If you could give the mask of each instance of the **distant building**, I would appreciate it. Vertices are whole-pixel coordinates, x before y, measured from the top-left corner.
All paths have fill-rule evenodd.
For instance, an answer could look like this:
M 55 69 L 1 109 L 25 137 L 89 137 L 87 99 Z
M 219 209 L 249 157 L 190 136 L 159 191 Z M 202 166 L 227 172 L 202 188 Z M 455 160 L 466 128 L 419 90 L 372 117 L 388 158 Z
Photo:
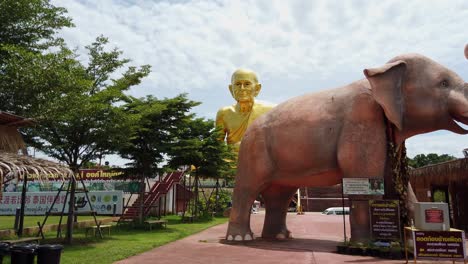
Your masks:
M 12 153 L 17 153 L 21 150 L 26 155 L 26 146 L 21 135 L 18 130 L 19 127 L 32 125 L 34 122 L 30 119 L 28 119 L 5 112 L 0 111 L 0 151 Z
M 410 176 L 410 182 L 419 202 L 446 202 L 449 206 L 451 227 L 468 231 L 468 158 L 454 160 L 414 169 L 409 172 Z
M 0 162 L 6 154 L 1 154 L 4 153 L 17 154 L 20 152 L 27 155 L 26 146 L 21 135 L 18 130 L 19 127 L 24 126 L 30 125 L 34 123 L 32 120 L 28 119 L 5 112 L 0 111 Z M 0 198 L 1 200 L 4 184 L 7 180 L 10 180 L 6 178 L 7 173 L 2 173 L 4 172 L 0 166 L 1 173 L 0 174 Z
M 301 200 L 301 204 L 303 211 L 316 212 L 321 212 L 330 207 L 342 207 L 342 190 L 341 183 L 333 186 L 319 187 L 304 187 L 300 188 Z M 348 205 L 348 199 L 346 194 L 344 200 L 346 208 Z

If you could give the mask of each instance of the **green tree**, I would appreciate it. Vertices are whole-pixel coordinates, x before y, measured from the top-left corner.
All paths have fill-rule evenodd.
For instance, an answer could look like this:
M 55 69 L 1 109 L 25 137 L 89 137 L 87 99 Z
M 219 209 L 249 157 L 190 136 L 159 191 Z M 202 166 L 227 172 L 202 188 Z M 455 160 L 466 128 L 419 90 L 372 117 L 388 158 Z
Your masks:
M 150 67 L 145 65 L 140 68 L 130 67 L 118 78 L 111 80 L 109 76 L 124 66 L 129 60 L 120 58 L 121 51 L 114 49 L 110 51 L 103 50 L 109 40 L 103 37 L 98 37 L 95 42 L 86 47 L 89 52 L 89 64 L 85 66 L 78 62 L 72 52 L 63 47 L 58 54 L 67 53 L 66 59 L 62 60 L 53 54 L 47 54 L 53 59 L 49 60 L 41 60 L 45 57 L 37 56 L 38 60 L 33 63 L 29 64 L 31 73 L 29 80 L 33 85 L 22 87 L 27 90 L 24 94 L 32 94 L 39 86 L 45 88 L 37 91 L 39 95 L 31 101 L 22 102 L 16 98 L 12 97 L 16 102 L 10 106 L 20 113 L 30 111 L 38 121 L 38 125 L 25 131 L 25 136 L 30 145 L 39 149 L 48 155 L 66 163 L 74 170 L 78 170 L 83 164 L 116 150 L 118 145 L 126 142 L 129 131 L 129 118 L 119 104 L 123 104 L 128 97 L 123 93 L 131 87 L 140 83 L 141 79 L 149 74 Z M 28 61 L 21 58 L 16 62 L 27 67 Z M 14 85 L 10 94 L 21 93 L 17 90 L 19 85 Z M 20 83 L 24 80 L 22 75 L 12 81 Z M 39 100 L 43 105 L 37 106 Z M 46 70 L 49 65 L 55 65 Z
M 198 210 L 205 214 L 210 212 L 212 204 L 209 198 L 203 203 L 199 201 L 199 188 L 198 186 L 200 178 L 214 178 L 219 182 L 219 177 L 228 178 L 232 178 L 235 173 L 236 168 L 234 164 L 236 160 L 236 156 L 232 148 L 219 139 L 221 138 L 220 129 L 215 128 L 215 124 L 213 120 L 207 120 L 200 118 L 190 119 L 180 130 L 180 136 L 168 153 L 170 161 L 169 165 L 173 167 L 184 165 L 190 165 L 194 167 L 194 190 L 195 196 L 193 212 L 195 216 L 198 216 Z M 219 183 L 215 191 L 215 196 L 219 197 Z M 217 199 L 215 204 L 218 205 Z
M 178 137 L 181 129 L 186 119 L 190 119 L 194 115 L 189 112 L 193 107 L 199 105 L 199 103 L 187 99 L 187 94 L 182 94 L 176 97 L 161 100 L 151 96 L 144 98 L 130 98 L 129 102 L 123 106 L 127 116 L 131 117 L 132 123 L 130 131 L 128 135 L 129 141 L 125 144 L 120 146 L 119 154 L 123 157 L 133 161 L 129 164 L 134 171 L 133 174 L 139 176 L 143 184 L 145 178 L 154 176 L 163 169 L 161 164 L 165 161 L 169 150 Z M 140 223 L 143 223 L 143 203 L 140 203 L 139 216 Z M 139 196 L 144 197 L 144 189 Z
M 7 46 L 12 46 L 30 51 L 36 51 L 43 50 L 51 46 L 62 42 L 63 41 L 55 36 L 56 32 L 65 27 L 69 27 L 73 26 L 70 18 L 66 16 L 67 10 L 61 7 L 57 7 L 51 4 L 49 0 L 2 0 L 0 4 L 0 65 L 5 54 L 1 49 Z
M 47 115 L 45 106 L 56 97 L 60 97 L 64 93 L 70 89 L 70 85 L 81 86 L 82 84 L 77 85 L 75 76 L 83 75 L 84 71 L 80 64 L 75 59 L 75 54 L 64 46 L 63 40 L 56 36 L 57 31 L 65 27 L 73 26 L 70 18 L 66 16 L 66 9 L 52 5 L 49 0 L 6 0 L 0 2 L 0 92 L 1 110 L 8 111 L 27 117 L 36 117 L 40 115 Z
M 456 158 L 456 157 L 446 154 L 439 155 L 434 153 L 431 153 L 426 155 L 424 154 L 419 154 L 412 158 L 413 159 L 409 158 L 408 163 L 408 165 L 414 168 L 417 168 L 433 164 L 435 164 L 457 159 Z
M 201 103 L 189 100 L 186 94 L 182 94 L 173 98 L 167 98 L 161 100 L 149 95 L 145 98 L 130 98 L 130 100 L 124 107 L 126 113 L 131 117 L 132 121 L 131 132 L 128 136 L 129 140 L 127 144 L 121 146 L 119 152 L 122 157 L 132 160 L 129 165 L 133 168 L 140 174 L 150 177 L 155 175 L 163 169 L 161 164 L 166 160 L 167 154 L 179 136 L 181 130 L 184 126 L 186 120 L 194 117 L 190 112 L 193 107 Z
M 86 87 L 91 85 L 91 81 L 86 77 L 86 70 L 76 59 L 76 55 L 70 50 L 63 46 L 57 51 L 44 54 L 28 51 L 22 48 L 12 47 L 2 49 L 9 54 L 2 65 L 0 65 L 2 74 L 0 74 L 0 92 L 1 110 L 11 112 L 22 116 L 34 118 L 41 120 L 56 111 L 55 102 L 62 100 L 63 95 L 74 93 L 78 93 L 86 89 Z
M 196 169 L 199 175 L 206 178 L 227 177 L 231 176 L 234 172 L 232 163 L 236 158 L 230 146 L 219 140 L 220 136 L 220 130 L 215 128 L 213 120 L 206 120 L 202 118 L 194 118 L 187 121 L 184 126 L 180 128 L 180 136 L 169 151 L 170 164 L 173 168 L 182 165 L 193 165 Z

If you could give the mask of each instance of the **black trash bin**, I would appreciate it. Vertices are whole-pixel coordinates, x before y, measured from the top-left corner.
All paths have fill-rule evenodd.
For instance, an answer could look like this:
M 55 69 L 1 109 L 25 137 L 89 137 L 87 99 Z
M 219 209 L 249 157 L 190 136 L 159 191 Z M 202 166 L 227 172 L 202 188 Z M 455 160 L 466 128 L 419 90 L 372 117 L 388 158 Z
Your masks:
M 37 252 L 38 252 L 37 264 L 58 264 L 60 263 L 61 253 L 63 249 L 63 246 L 59 244 L 52 244 L 54 245 L 49 244 L 39 245 Z
M 9 244 L 5 243 L 0 243 L 0 264 L 4 263 L 3 262 L 3 257 L 7 255 L 8 255 L 9 251 Z
M 36 249 L 37 249 L 37 245 L 33 244 L 18 244 L 10 247 L 11 259 L 11 264 L 34 264 Z

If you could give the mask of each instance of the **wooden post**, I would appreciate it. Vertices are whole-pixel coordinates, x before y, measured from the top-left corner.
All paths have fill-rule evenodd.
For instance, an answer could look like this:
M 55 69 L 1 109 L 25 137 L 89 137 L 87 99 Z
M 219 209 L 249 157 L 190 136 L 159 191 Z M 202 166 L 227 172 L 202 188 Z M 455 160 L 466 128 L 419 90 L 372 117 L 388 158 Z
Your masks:
M 143 223 L 143 216 L 144 204 L 146 187 L 145 182 L 145 177 L 146 176 L 142 175 L 141 179 L 141 183 L 140 190 L 141 188 L 139 199 L 140 197 L 139 212 L 139 224 L 142 225 Z
M 219 186 L 220 188 L 219 182 L 219 178 L 217 178 L 216 181 L 216 191 L 215 195 L 216 193 L 215 202 L 216 200 L 215 205 L 215 211 L 218 212 L 220 206 L 219 205 Z
M 173 190 L 172 197 L 172 212 L 173 214 L 177 214 L 176 209 L 176 191 L 177 183 L 175 183 L 172 187 L 172 192 Z
M 21 197 L 20 218 L 19 216 L 19 225 L 17 233 L 18 237 L 21 237 L 23 233 L 24 217 L 25 203 L 26 199 L 27 185 L 28 178 L 26 173 L 23 178 L 23 187 Z

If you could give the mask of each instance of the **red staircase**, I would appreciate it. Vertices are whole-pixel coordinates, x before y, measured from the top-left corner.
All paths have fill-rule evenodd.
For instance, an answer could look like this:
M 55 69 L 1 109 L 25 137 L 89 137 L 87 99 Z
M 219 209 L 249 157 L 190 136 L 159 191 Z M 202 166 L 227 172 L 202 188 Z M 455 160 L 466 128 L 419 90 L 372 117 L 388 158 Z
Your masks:
M 149 192 L 145 193 L 143 204 L 143 215 L 144 217 L 148 215 L 153 205 L 171 189 L 173 185 L 179 183 L 182 178 L 184 171 L 176 171 L 165 176 L 163 180 L 155 183 L 151 188 Z M 141 204 L 141 195 L 139 195 L 132 205 L 127 208 L 127 209 L 121 217 L 119 221 L 125 221 L 137 219 L 139 215 Z

